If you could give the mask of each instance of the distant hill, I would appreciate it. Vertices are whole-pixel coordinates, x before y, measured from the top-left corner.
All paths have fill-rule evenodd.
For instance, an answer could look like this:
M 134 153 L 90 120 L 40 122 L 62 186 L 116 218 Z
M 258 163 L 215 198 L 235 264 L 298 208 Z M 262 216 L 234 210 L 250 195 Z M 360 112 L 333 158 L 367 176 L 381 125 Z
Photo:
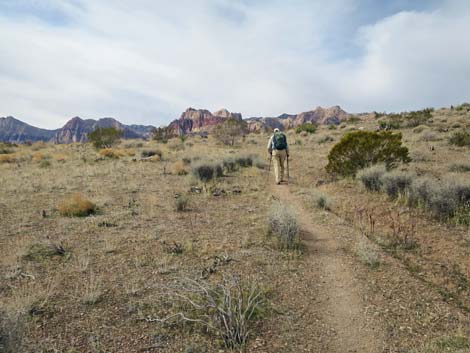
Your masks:
M 114 127 L 123 131 L 125 139 L 144 138 L 149 138 L 154 127 L 150 125 L 125 125 L 113 118 L 103 118 L 98 120 L 75 117 L 69 120 L 62 128 L 54 130 L 47 130 L 34 127 L 12 117 L 0 118 L 0 141 L 23 143 L 27 141 L 51 141 L 59 144 L 63 143 L 86 142 L 87 134 L 99 127 Z M 254 117 L 245 119 L 250 132 L 271 131 L 275 128 L 287 130 L 308 122 L 319 124 L 338 124 L 352 116 L 337 106 L 327 108 L 318 107 L 310 111 L 297 114 L 285 114 L 275 117 Z M 242 114 L 230 112 L 226 109 L 222 109 L 213 113 L 205 109 L 189 108 L 167 126 L 174 135 L 208 132 L 218 125 L 230 118 L 242 120 Z
M 104 118 L 96 120 L 90 119 L 82 119 L 79 117 L 75 117 L 68 121 L 62 128 L 54 130 L 41 129 L 30 125 L 12 117 L 0 118 L 0 141 L 18 143 L 42 141 L 58 143 L 86 142 L 87 134 L 93 131 L 98 127 L 114 127 L 124 131 L 124 138 L 149 138 L 154 127 L 153 126 L 139 125 L 125 125 L 113 118 Z
M 70 120 L 60 129 L 56 131 L 53 141 L 56 143 L 62 143 L 85 142 L 87 138 L 87 134 L 93 131 L 98 127 L 102 128 L 115 127 L 116 129 L 123 130 L 125 139 L 144 138 L 148 138 L 154 128 L 153 126 L 135 125 L 125 125 L 113 118 L 103 118 L 98 120 L 88 119 L 82 119 L 79 117 L 75 117 Z
M 283 114 L 277 117 L 257 117 L 246 119 L 248 125 L 249 131 L 253 132 L 262 131 L 270 131 L 277 127 L 281 130 L 287 130 L 309 122 L 316 124 L 326 124 L 330 125 L 332 124 L 337 125 L 351 116 L 351 115 L 343 110 L 338 106 L 332 106 L 334 107 L 326 108 L 318 107 L 313 110 L 294 115 L 290 114 Z
M 225 109 L 222 109 L 216 112 L 212 113 L 209 110 L 189 108 L 181 114 L 180 118 L 171 122 L 168 127 L 174 135 L 182 135 L 190 133 L 194 133 L 208 131 L 219 124 L 230 118 L 242 119 L 242 115 L 239 113 L 232 113 Z
M 0 141 L 10 142 L 15 143 L 22 143 L 28 141 L 34 142 L 39 141 L 51 141 L 58 130 L 50 130 L 42 129 L 32 126 L 17 119 L 13 117 L 9 116 L 0 118 Z

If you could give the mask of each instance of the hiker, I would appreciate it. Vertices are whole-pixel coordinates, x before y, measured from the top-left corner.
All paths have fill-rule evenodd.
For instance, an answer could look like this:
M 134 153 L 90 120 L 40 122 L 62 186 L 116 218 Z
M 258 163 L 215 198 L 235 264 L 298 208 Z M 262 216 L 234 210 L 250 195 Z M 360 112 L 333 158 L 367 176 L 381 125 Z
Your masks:
M 276 182 L 278 185 L 283 181 L 285 181 L 285 160 L 289 157 L 289 153 L 286 135 L 277 128 L 274 128 L 274 134 L 270 137 L 267 148 L 272 160 L 274 156 L 274 170 Z

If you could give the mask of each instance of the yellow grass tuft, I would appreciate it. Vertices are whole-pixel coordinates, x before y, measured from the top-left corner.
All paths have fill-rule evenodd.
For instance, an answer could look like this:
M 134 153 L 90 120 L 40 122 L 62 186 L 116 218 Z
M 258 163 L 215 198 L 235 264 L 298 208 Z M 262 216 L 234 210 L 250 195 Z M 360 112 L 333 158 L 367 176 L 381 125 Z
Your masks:
M 0 154 L 0 164 L 3 163 L 15 163 L 17 161 L 16 154 L 12 153 L 13 154 Z
M 171 169 L 172 174 L 179 175 L 186 175 L 189 173 L 189 169 L 187 165 L 182 160 L 178 160 L 172 164 Z
M 116 158 L 116 159 L 124 156 L 125 155 L 123 152 L 123 151 L 110 148 L 107 148 L 100 150 L 99 154 L 104 157 L 109 158 Z
M 59 203 L 58 208 L 60 214 L 64 216 L 73 217 L 83 217 L 87 216 L 96 212 L 96 205 L 79 193 L 74 194 L 65 198 Z

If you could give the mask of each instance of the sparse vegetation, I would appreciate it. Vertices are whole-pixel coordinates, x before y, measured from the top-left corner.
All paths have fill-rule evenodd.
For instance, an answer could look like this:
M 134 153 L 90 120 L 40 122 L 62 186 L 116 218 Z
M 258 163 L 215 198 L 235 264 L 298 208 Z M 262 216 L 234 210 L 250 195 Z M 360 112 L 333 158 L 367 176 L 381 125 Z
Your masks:
M 157 149 L 158 150 L 143 150 L 141 153 L 141 157 L 143 158 L 147 158 L 157 156 L 161 159 L 163 155 L 162 151 Z
M 381 180 L 384 190 L 390 198 L 394 199 L 402 195 L 405 195 L 405 193 L 409 188 L 416 177 L 415 175 L 410 173 L 398 171 L 395 171 L 382 175 Z
M 171 170 L 172 174 L 179 175 L 187 175 L 189 172 L 189 167 L 185 164 L 183 160 L 178 160 L 171 165 Z
M 449 171 L 453 172 L 462 173 L 470 172 L 470 164 L 467 164 L 459 163 L 457 164 L 453 164 L 449 166 Z
M 380 255 L 377 248 L 368 241 L 363 238 L 356 246 L 356 254 L 363 263 L 372 268 L 376 268 L 380 265 L 381 259 Z
M 72 195 L 65 198 L 59 203 L 58 208 L 59 212 L 62 216 L 75 217 L 85 217 L 95 213 L 97 209 L 95 204 L 89 200 L 85 198 L 82 194 L 76 193 Z

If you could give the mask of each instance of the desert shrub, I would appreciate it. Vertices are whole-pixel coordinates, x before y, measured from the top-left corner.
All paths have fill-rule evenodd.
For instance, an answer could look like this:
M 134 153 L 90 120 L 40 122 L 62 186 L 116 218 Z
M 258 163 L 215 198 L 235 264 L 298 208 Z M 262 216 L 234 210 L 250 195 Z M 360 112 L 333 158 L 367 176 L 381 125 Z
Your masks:
M 256 168 L 264 170 L 265 168 L 266 170 L 267 164 L 265 160 L 264 160 L 259 156 L 255 156 L 255 157 L 253 162 Z
M 417 150 L 410 152 L 410 157 L 413 162 L 427 162 L 431 161 L 430 155 L 426 153 L 419 151 L 415 151 Z
M 194 176 L 202 182 L 206 183 L 217 177 L 223 176 L 223 166 L 218 163 L 212 163 L 202 162 L 192 166 L 192 171 Z
M 413 111 L 405 114 L 404 117 L 406 124 L 407 127 L 416 127 L 420 125 L 424 124 L 429 121 L 432 117 L 432 112 L 435 110 L 432 108 L 428 108 L 418 111 Z
M 141 153 L 141 157 L 143 158 L 147 158 L 155 156 L 162 158 L 163 154 L 161 150 L 143 150 Z
M 412 130 L 414 134 L 415 133 L 418 134 L 428 129 L 429 129 L 429 127 L 424 125 L 420 125 L 416 127 Z
M 42 168 L 47 168 L 51 166 L 51 162 L 48 160 L 44 160 L 40 162 L 39 167 Z
M 433 196 L 437 191 L 439 187 L 436 180 L 430 177 L 422 177 L 414 180 L 411 184 L 408 191 L 408 204 L 412 206 L 419 206 L 428 207 L 430 201 Z
M 235 158 L 237 164 L 241 167 L 251 167 L 253 164 L 254 155 L 243 155 L 241 156 L 237 156 L 236 159 Z
M 356 132 L 348 133 L 333 147 L 328 156 L 328 164 L 326 167 L 327 172 L 333 175 L 350 176 L 354 176 L 358 170 L 363 169 L 372 165 L 382 163 L 389 169 L 396 167 L 399 162 L 409 163 L 410 159 L 408 153 L 408 149 L 402 145 L 402 133 L 382 132 L 358 131 Z
M 382 178 L 383 188 L 389 197 L 393 199 L 405 194 L 405 193 L 409 188 L 411 184 L 416 177 L 415 175 L 410 173 L 398 171 L 395 171 L 384 174 Z
M 368 168 L 359 171 L 356 177 L 361 181 L 365 188 L 371 191 L 375 191 L 377 192 L 381 190 L 383 184 L 382 179 L 383 175 L 387 172 L 385 166 L 381 165 L 375 165 Z
M 376 248 L 370 244 L 370 243 L 365 240 L 361 240 L 357 245 L 355 251 L 356 249 L 356 254 L 362 262 L 372 268 L 377 268 L 380 264 L 381 258 L 380 260 L 380 255 Z
M 419 206 L 427 210 L 438 220 L 447 220 L 454 219 L 457 223 L 461 223 L 465 224 L 470 223 L 470 182 L 464 180 L 452 179 L 448 178 L 442 181 L 427 177 L 423 177 L 414 180 L 408 192 L 408 204 L 414 206 Z
M 428 142 L 436 141 L 440 140 L 440 138 L 436 132 L 430 131 L 424 131 L 421 136 L 420 139 L 421 141 Z
M 185 144 L 180 141 L 175 140 L 173 141 L 172 141 L 168 144 L 168 148 L 173 151 L 181 151 L 185 149 Z
M 467 112 L 470 111 L 470 103 L 464 103 L 455 107 L 455 110 L 459 111 L 463 111 Z
M 236 171 L 238 167 L 238 165 L 235 159 L 233 158 L 226 158 L 222 161 L 222 165 L 226 172 L 229 173 Z
M 355 116 L 350 116 L 346 121 L 346 123 L 352 124 L 356 124 L 360 122 L 362 120 L 359 117 Z
M 121 153 L 123 152 L 110 148 L 105 148 L 101 150 L 100 150 L 99 154 L 103 157 L 114 159 L 117 159 L 124 155 Z
M 23 338 L 25 333 L 24 321 L 20 314 L 12 313 L 6 311 L 0 310 L 0 352 L 9 353 L 15 353 L 23 351 Z
M 470 146 L 470 131 L 467 131 L 464 130 L 456 132 L 449 138 L 449 142 L 451 145 L 455 145 L 461 147 Z
M 215 177 L 223 177 L 224 175 L 223 166 L 219 163 L 215 163 L 214 166 Z
M 46 142 L 42 141 L 38 141 L 34 143 L 33 143 L 31 147 L 32 150 L 34 151 L 38 151 L 38 150 L 46 148 L 47 146 Z
M 152 138 L 156 141 L 163 143 L 167 143 L 170 138 L 174 135 L 173 131 L 168 127 L 158 127 L 160 128 L 155 128 L 152 132 Z
M 93 131 L 86 136 L 89 142 L 93 143 L 94 147 L 98 149 L 106 148 L 110 148 L 117 144 L 123 135 L 123 131 L 113 127 L 107 128 L 98 128 Z
M 189 200 L 188 196 L 184 195 L 179 195 L 175 200 L 175 202 L 176 210 L 180 212 L 185 211 L 188 209 L 189 204 Z
M 217 125 L 213 131 L 213 135 L 216 139 L 224 144 L 233 146 L 238 138 L 244 136 L 247 132 L 247 124 L 245 120 L 233 118 L 226 119 L 222 124 Z
M 337 125 L 333 124 L 329 124 L 328 127 L 329 130 L 337 130 Z
M 65 198 L 59 203 L 58 208 L 60 214 L 64 216 L 73 217 L 83 217 L 96 213 L 96 205 L 79 193 L 76 193 L 72 195 Z
M 379 121 L 379 126 L 381 130 L 393 130 L 400 129 L 400 122 L 399 120 L 395 120 L 390 119 L 386 120 L 383 120 Z
M 33 261 L 39 262 L 47 260 L 49 258 L 56 256 L 63 256 L 67 253 L 62 244 L 48 243 L 49 244 L 43 243 L 33 243 L 27 250 L 23 257 L 24 260 Z
M 449 166 L 449 171 L 461 173 L 470 172 L 470 164 L 456 163 L 458 164 L 453 164 Z
M 238 349 L 245 346 L 253 332 L 254 323 L 263 318 L 267 309 L 267 302 L 265 293 L 255 283 L 243 282 L 236 278 L 225 278 L 215 285 L 201 280 L 197 281 L 186 279 L 178 279 L 170 285 L 163 288 L 165 296 L 173 302 L 171 306 L 177 311 L 166 318 L 157 320 L 163 323 L 172 320 L 177 320 L 203 327 L 206 332 L 213 334 L 220 339 L 229 350 Z
M 189 173 L 188 166 L 182 160 L 178 160 L 171 165 L 171 170 L 172 174 L 179 175 L 186 175 Z
M 329 211 L 330 209 L 331 211 L 331 204 L 332 204 L 330 200 L 326 195 L 319 192 L 312 192 L 312 198 L 313 206 L 320 209 Z
M 280 247 L 284 249 L 295 249 L 299 247 L 300 240 L 299 237 L 300 226 L 296 215 L 293 209 L 292 209 L 287 206 L 277 202 L 276 204 L 272 205 L 269 211 L 268 218 L 268 234 L 276 236 L 279 241 Z
M 3 147 L 0 143 L 0 154 L 10 154 L 14 152 L 12 149 L 5 147 Z
M 318 145 L 319 144 L 321 144 L 330 142 L 334 141 L 334 138 L 328 135 L 325 136 L 321 137 L 317 140 Z
M 317 127 L 315 124 L 311 123 L 306 123 L 296 127 L 295 132 L 298 134 L 302 134 L 300 133 L 304 132 L 307 134 L 312 134 L 316 132 L 317 128 Z

